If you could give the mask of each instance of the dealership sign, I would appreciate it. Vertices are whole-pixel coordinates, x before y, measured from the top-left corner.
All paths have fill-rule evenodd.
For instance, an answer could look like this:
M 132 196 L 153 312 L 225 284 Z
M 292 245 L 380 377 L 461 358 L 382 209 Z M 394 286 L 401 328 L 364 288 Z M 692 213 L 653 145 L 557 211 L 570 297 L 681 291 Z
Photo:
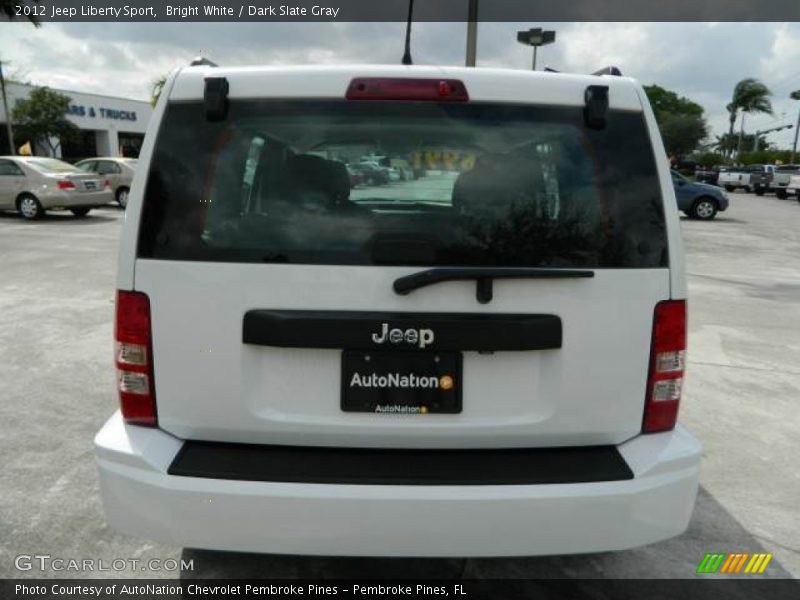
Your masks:
M 67 114 L 75 116 L 84 117 L 96 118 L 99 111 L 99 117 L 107 119 L 118 120 L 137 121 L 137 116 L 135 111 L 130 111 L 111 109 L 101 107 L 97 110 L 93 107 L 86 107 L 82 105 L 73 105 L 68 106 Z

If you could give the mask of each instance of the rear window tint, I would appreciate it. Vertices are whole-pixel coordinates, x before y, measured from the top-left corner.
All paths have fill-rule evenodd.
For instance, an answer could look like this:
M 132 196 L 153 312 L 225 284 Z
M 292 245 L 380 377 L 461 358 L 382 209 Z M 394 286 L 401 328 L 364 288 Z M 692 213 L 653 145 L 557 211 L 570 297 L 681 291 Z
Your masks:
M 642 113 L 611 111 L 606 129 L 597 131 L 585 128 L 581 109 L 517 105 L 358 102 L 338 101 L 233 101 L 225 122 L 207 122 L 201 103 L 173 103 L 168 106 L 150 165 L 138 247 L 139 257 L 178 260 L 370 265 L 515 266 L 645 268 L 666 266 L 667 248 L 662 196 L 650 141 Z

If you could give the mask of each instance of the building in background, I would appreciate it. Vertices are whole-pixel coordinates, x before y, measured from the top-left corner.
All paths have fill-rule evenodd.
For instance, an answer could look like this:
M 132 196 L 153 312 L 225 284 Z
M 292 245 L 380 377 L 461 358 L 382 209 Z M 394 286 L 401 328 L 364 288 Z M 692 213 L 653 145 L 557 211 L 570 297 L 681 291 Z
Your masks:
M 57 157 L 73 162 L 84 158 L 98 156 L 117 156 L 138 157 L 148 122 L 152 113 L 152 109 L 149 102 L 50 88 L 72 99 L 66 117 L 80 129 L 79 133 L 73 140 L 63 140 L 57 152 Z M 34 86 L 10 82 L 5 82 L 10 112 L 17 102 L 27 98 Z M 0 101 L 0 154 L 8 153 L 8 144 L 5 126 L 7 117 Z M 37 145 L 34 153 L 38 155 L 46 155 L 48 151 L 45 146 Z M 18 148 L 29 140 L 14 139 Z

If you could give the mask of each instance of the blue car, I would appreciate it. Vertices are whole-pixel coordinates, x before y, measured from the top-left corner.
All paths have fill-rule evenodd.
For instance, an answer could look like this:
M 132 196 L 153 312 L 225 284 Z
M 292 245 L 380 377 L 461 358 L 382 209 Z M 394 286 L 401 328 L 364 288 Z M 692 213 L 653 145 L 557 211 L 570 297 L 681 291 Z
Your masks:
M 712 220 L 718 212 L 727 210 L 729 203 L 727 195 L 721 188 L 709 184 L 693 182 L 675 171 L 671 171 L 672 179 L 679 209 L 691 218 L 703 220 Z

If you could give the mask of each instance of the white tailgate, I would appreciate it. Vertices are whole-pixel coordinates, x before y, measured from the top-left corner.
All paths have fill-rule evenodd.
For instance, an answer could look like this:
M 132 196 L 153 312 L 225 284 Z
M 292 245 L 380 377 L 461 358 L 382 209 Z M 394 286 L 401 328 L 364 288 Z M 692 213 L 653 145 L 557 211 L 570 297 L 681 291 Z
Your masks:
M 392 291 L 393 280 L 422 269 L 404 268 L 183 262 L 137 259 L 134 286 L 150 296 L 153 323 L 156 394 L 160 427 L 180 437 L 233 442 L 381 447 L 520 447 L 619 443 L 637 434 L 641 427 L 654 305 L 669 297 L 669 269 L 597 270 L 593 279 L 539 280 L 496 280 L 493 300 L 488 306 L 476 303 L 474 282 L 443 282 L 400 297 Z M 400 415 L 343 413 L 340 408 L 341 350 L 288 349 L 242 344 L 243 314 L 254 309 L 414 312 L 555 314 L 563 322 L 563 347 L 557 350 L 463 354 L 463 413 L 455 415 Z

